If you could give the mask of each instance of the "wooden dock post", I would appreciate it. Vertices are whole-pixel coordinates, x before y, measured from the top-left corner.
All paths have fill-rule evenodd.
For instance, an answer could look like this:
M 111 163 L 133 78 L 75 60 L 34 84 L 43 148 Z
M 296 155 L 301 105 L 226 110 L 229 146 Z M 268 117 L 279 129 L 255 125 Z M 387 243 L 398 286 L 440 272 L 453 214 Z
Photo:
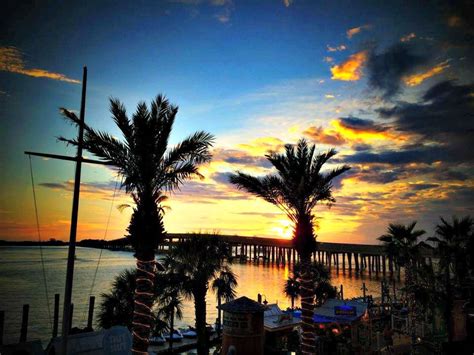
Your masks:
M 53 325 L 53 329 L 52 336 L 53 338 L 57 337 L 58 333 L 58 331 L 59 325 L 58 327 L 59 321 L 59 310 L 60 296 L 59 294 L 55 294 L 54 302 L 54 306 Z
M 91 329 L 92 331 L 93 320 L 94 306 L 95 302 L 95 298 L 94 296 L 90 296 L 89 306 L 88 315 L 87 328 Z
M 3 339 L 4 329 L 5 313 L 4 311 L 0 311 L 0 345 L 3 345 Z
M 24 306 L 23 304 L 22 319 L 21 326 L 20 337 L 19 342 L 22 343 L 27 341 L 28 320 L 29 316 L 29 304 L 25 304 Z
M 346 266 L 345 263 L 345 252 L 343 252 L 342 255 L 342 269 L 344 275 L 345 273 Z
M 73 315 L 74 311 L 74 305 L 72 302 L 70 306 L 69 321 L 69 327 L 68 334 L 69 334 L 72 328 Z

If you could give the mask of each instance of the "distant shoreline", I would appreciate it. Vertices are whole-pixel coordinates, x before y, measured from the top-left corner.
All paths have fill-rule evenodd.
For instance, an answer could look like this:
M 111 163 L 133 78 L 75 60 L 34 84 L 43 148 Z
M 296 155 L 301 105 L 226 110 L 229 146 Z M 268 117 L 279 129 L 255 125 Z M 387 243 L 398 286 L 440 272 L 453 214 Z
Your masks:
M 121 239 L 110 240 L 110 241 L 91 239 L 85 239 L 80 241 L 76 243 L 76 246 L 81 247 L 97 248 L 101 249 L 122 250 L 127 251 L 132 249 L 126 238 L 119 238 Z M 50 240 L 41 242 L 37 241 L 18 241 L 0 240 L 0 247 L 3 246 L 68 246 L 70 243 L 61 240 L 50 239 Z

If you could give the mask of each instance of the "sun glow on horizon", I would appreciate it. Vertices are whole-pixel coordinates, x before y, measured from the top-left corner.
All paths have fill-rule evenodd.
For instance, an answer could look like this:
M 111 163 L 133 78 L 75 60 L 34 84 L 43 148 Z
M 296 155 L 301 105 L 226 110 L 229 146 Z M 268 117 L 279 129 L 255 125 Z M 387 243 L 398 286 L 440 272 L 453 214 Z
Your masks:
M 292 238 L 293 230 L 293 226 L 291 222 L 291 221 L 282 219 L 277 221 L 278 225 L 271 228 L 272 233 L 276 234 L 277 236 L 282 238 L 283 239 L 290 239 Z

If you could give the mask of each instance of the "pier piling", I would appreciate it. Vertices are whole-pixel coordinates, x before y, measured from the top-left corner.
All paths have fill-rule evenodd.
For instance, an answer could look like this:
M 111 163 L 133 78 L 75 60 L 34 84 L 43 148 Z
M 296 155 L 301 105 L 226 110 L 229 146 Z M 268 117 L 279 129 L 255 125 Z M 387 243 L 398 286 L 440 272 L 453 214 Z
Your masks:
M 94 296 L 90 296 L 89 306 L 88 315 L 87 328 L 92 329 L 93 317 L 94 310 L 95 298 Z
M 4 329 L 5 313 L 4 311 L 0 311 L 0 345 L 3 345 L 3 339 Z
M 69 320 L 69 325 L 68 334 L 69 334 L 72 328 L 73 317 L 74 309 L 74 303 L 71 303 L 70 307 Z
M 54 308 L 53 323 L 53 327 L 52 336 L 53 338 L 57 337 L 58 333 L 59 315 L 59 310 L 60 296 L 59 294 L 55 294 L 54 303 Z
M 21 326 L 20 337 L 19 342 L 22 343 L 27 341 L 28 320 L 29 316 L 29 304 L 25 304 L 24 306 L 23 304 L 22 319 Z

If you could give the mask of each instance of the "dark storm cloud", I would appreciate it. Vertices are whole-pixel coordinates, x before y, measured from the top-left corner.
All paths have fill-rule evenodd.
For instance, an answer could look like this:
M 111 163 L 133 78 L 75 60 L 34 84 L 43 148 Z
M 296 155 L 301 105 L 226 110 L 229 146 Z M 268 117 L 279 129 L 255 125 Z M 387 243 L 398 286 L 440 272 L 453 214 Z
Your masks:
M 40 183 L 37 185 L 42 186 L 47 188 L 58 189 L 66 189 L 67 185 L 66 184 L 58 183 Z
M 230 185 L 229 179 L 232 174 L 233 173 L 225 172 L 216 172 L 212 174 L 211 178 L 218 183 L 224 184 L 228 184 Z
M 384 51 L 377 53 L 374 49 L 369 53 L 369 57 L 367 62 L 368 80 L 370 86 L 375 89 L 381 91 L 384 98 L 388 99 L 399 93 L 402 82 L 402 78 L 407 75 L 412 73 L 418 67 L 428 62 L 427 58 L 415 52 L 415 50 L 412 44 L 404 42 L 395 44 Z
M 344 117 L 339 119 L 339 121 L 342 126 L 356 131 L 360 131 L 379 132 L 386 131 L 388 128 L 382 125 L 378 124 L 371 120 L 367 119 L 363 119 L 355 117 Z
M 443 152 L 435 148 L 425 148 L 417 161 L 425 161 L 435 157 L 434 153 L 440 154 L 440 157 L 457 160 L 474 160 L 472 145 L 474 138 L 474 84 L 459 85 L 452 81 L 444 81 L 433 86 L 424 94 L 421 101 L 417 103 L 408 103 L 402 102 L 391 108 L 385 108 L 378 110 L 381 116 L 387 118 L 396 118 L 395 124 L 398 130 L 417 134 L 428 140 L 434 141 L 444 146 Z M 407 156 L 410 152 L 400 152 L 402 156 Z
M 352 149 L 358 152 L 363 151 L 369 151 L 372 147 L 371 145 L 367 144 L 357 144 L 352 146 Z
M 443 149 L 439 147 L 422 147 L 419 149 L 411 149 L 399 151 L 400 150 L 387 150 L 379 152 L 368 152 L 366 151 L 358 152 L 352 155 L 345 157 L 344 162 L 347 163 L 356 163 L 360 164 L 369 163 L 376 163 L 383 164 L 400 165 L 412 163 L 431 163 L 440 160 L 441 156 L 447 156 Z
M 260 167 L 264 167 L 268 168 L 271 167 L 271 164 L 266 158 L 262 157 L 255 157 L 248 155 L 244 155 L 246 156 L 233 156 L 222 159 L 226 162 L 232 164 L 238 164 L 252 166 Z
M 392 182 L 400 179 L 402 174 L 398 171 L 391 170 L 376 172 L 371 170 L 370 172 L 361 173 L 359 178 L 364 181 L 383 184 Z
M 424 183 L 420 183 L 418 184 L 410 184 L 410 188 L 415 191 L 419 191 L 423 190 L 432 189 L 440 186 L 439 185 L 439 184 Z
M 109 182 L 81 182 L 81 192 L 88 192 L 90 193 L 108 191 L 112 191 L 116 188 L 114 180 Z M 50 182 L 39 183 L 38 185 L 44 187 L 54 189 L 59 189 L 67 191 L 72 191 L 74 186 L 73 180 L 69 180 L 62 183 Z M 116 186 L 119 188 L 119 185 Z

